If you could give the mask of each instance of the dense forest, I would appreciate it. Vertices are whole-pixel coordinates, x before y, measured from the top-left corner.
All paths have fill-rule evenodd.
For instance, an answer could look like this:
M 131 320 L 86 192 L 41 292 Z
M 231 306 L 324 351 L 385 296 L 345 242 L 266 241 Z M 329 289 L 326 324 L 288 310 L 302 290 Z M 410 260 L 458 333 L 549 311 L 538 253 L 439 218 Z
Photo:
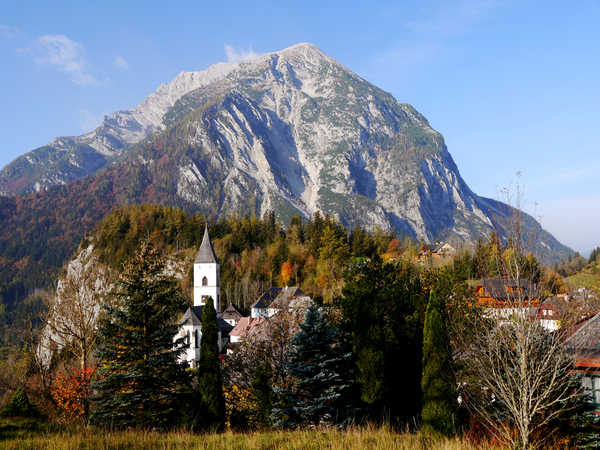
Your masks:
M 331 217 L 318 214 L 307 220 L 295 215 L 287 225 L 279 222 L 272 211 L 263 217 L 233 216 L 215 220 L 199 214 L 190 215 L 177 208 L 144 204 L 124 206 L 107 215 L 87 236 L 82 234 L 100 212 L 96 213 L 69 234 L 58 229 L 54 231 L 61 237 L 44 243 L 31 241 L 29 246 L 44 248 L 55 258 L 51 260 L 23 257 L 23 261 L 13 265 L 21 270 L 9 271 L 10 264 L 3 265 L 5 271 L 0 276 L 0 329 L 0 345 L 16 344 L 20 336 L 14 331 L 26 328 L 44 310 L 43 291 L 52 292 L 61 263 L 66 257 L 63 249 L 76 249 L 75 239 L 80 235 L 84 236 L 81 247 L 93 242 L 102 262 L 117 271 L 126 258 L 132 254 L 143 239 L 150 236 L 168 253 L 177 254 L 187 265 L 189 271 L 183 282 L 184 293 L 189 296 L 191 285 L 191 262 L 201 241 L 204 224 L 208 224 L 221 267 L 223 305 L 230 301 L 244 312 L 264 289 L 271 286 L 298 285 L 317 300 L 329 302 L 340 293 L 343 285 L 343 268 L 358 258 L 373 258 L 378 255 L 383 261 L 402 259 L 415 262 L 424 245 L 407 237 L 400 240 L 394 234 L 380 230 L 368 232 L 360 228 L 348 229 Z M 474 252 L 460 251 L 453 263 L 464 279 L 475 279 L 499 274 L 498 260 L 501 254 L 507 251 L 493 233 L 489 241 L 478 241 Z M 521 257 L 526 276 L 535 282 L 542 281 L 547 292 L 557 292 L 563 288 L 559 276 L 552 270 L 543 268 L 532 255 Z M 18 226 L 14 232 L 16 241 L 40 234 L 35 227 L 19 238 L 15 235 L 25 232 Z M 58 228 L 60 212 L 53 211 L 54 221 L 44 220 L 39 223 Z M 19 258 L 19 251 L 28 247 L 23 244 L 11 250 Z M 282 279 L 282 266 L 285 273 L 285 284 Z M 89 204 L 90 211 L 99 205 Z

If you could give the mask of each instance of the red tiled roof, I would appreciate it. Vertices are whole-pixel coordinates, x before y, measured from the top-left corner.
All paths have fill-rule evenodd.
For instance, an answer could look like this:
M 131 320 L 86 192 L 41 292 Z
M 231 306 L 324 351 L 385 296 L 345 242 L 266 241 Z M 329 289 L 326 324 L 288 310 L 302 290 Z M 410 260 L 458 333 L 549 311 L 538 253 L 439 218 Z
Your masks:
M 230 336 L 235 336 L 246 337 L 251 330 L 256 326 L 263 322 L 265 320 L 262 318 L 242 317 L 230 333 Z
M 574 362 L 574 367 L 579 368 L 579 367 L 584 368 L 599 368 L 600 370 L 600 356 L 593 356 L 589 357 L 582 357 L 576 360 L 575 364 Z

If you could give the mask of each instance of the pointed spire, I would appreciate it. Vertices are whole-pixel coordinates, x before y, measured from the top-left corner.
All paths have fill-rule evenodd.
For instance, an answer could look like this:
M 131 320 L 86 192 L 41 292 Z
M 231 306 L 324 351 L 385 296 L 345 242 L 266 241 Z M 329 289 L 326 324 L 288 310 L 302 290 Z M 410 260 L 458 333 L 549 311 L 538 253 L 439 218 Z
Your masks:
M 209 235 L 207 225 L 205 225 L 205 229 L 203 239 L 194 264 L 203 263 L 216 263 L 218 262 L 216 257 L 214 251 Z

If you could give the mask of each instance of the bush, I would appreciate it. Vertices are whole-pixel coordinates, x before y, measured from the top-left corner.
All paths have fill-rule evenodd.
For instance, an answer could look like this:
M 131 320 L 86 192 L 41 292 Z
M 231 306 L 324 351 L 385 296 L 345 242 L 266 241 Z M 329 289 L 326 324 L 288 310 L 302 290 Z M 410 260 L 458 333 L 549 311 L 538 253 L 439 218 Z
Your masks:
M 40 412 L 36 405 L 32 404 L 29 400 L 24 388 L 20 388 L 15 391 L 7 404 L 0 412 L 0 417 L 26 417 L 35 418 L 40 417 Z

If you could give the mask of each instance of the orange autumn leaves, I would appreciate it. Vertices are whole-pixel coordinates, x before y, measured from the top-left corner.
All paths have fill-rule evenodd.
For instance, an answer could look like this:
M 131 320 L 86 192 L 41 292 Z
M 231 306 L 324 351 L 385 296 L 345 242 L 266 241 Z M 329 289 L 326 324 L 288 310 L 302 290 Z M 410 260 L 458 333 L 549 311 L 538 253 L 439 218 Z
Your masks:
M 51 394 L 56 404 L 62 410 L 65 422 L 73 422 L 79 419 L 83 419 L 86 412 L 86 404 L 88 401 L 90 382 L 97 369 L 89 367 L 81 370 L 75 370 L 71 375 L 65 374 L 59 375 L 55 380 L 51 390 Z
M 293 272 L 293 267 L 291 263 L 292 262 L 286 261 L 282 264 L 281 269 L 281 274 L 280 272 L 282 284 L 285 286 L 287 286 Z

